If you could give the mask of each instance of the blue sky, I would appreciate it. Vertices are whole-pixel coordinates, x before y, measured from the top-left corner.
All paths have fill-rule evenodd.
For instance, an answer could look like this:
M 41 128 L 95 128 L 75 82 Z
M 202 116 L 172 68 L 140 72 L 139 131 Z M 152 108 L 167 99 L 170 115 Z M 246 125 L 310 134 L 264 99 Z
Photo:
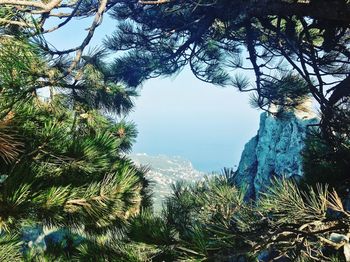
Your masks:
M 197 169 L 208 172 L 226 167 L 234 167 L 238 162 L 245 143 L 257 132 L 259 121 L 259 111 L 249 106 L 249 95 L 240 93 L 232 87 L 223 88 L 202 82 L 194 77 L 190 71 L 186 69 L 176 77 L 152 79 L 145 82 L 140 89 L 140 95 L 136 100 L 135 110 L 127 117 L 137 124 L 139 135 L 133 149 L 134 153 L 146 153 L 152 155 L 162 154 L 171 156 L 177 155 L 190 160 Z M 80 44 L 86 33 L 86 29 L 90 22 L 88 18 L 84 20 L 76 20 L 67 25 L 61 30 L 47 36 L 48 40 L 59 49 L 71 47 Z M 112 34 L 116 23 L 107 17 L 98 29 L 89 47 L 99 45 L 106 35 Z

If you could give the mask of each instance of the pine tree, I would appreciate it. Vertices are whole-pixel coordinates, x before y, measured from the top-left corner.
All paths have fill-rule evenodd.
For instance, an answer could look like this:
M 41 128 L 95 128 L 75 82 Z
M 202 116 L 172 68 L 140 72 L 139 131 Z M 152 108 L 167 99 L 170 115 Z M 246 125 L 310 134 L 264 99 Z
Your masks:
M 187 184 L 179 183 L 174 185 L 172 194 L 165 202 L 164 209 L 160 217 L 144 211 L 132 221 L 131 237 L 136 241 L 158 246 L 158 250 L 153 257 L 153 261 L 262 261 L 269 261 L 275 259 L 282 258 L 288 261 L 344 261 L 349 247 L 348 235 L 349 229 L 349 212 L 345 210 L 341 200 L 335 191 L 330 190 L 325 186 L 318 185 L 315 189 L 310 187 L 302 191 L 293 181 L 283 179 L 273 181 L 272 186 L 255 202 L 244 202 L 244 189 L 232 184 L 234 180 L 234 173 L 226 170 L 224 175 L 216 175 L 195 184 Z
M 267 111 L 272 100 L 284 104 L 285 100 L 275 99 L 277 94 L 287 96 L 294 90 L 294 95 L 306 93 L 311 94 L 318 103 L 322 114 L 320 125 L 323 135 L 330 140 L 334 138 L 333 132 L 342 132 L 341 122 L 345 121 L 343 106 L 349 104 L 350 87 L 349 66 L 349 44 L 347 40 L 349 32 L 349 18 L 344 16 L 350 6 L 347 1 L 305 1 L 301 2 L 272 0 L 262 1 L 204 1 L 186 2 L 181 0 L 165 1 L 142 1 L 143 5 L 136 1 L 120 0 L 113 10 L 113 17 L 119 22 L 115 33 L 106 40 L 107 47 L 114 51 L 125 50 L 124 55 L 117 58 L 114 67 L 115 76 L 133 86 L 137 86 L 146 79 L 162 75 L 173 75 L 188 65 L 196 77 L 204 81 L 224 86 L 233 86 L 244 92 L 254 92 L 256 105 Z M 284 84 L 287 78 L 299 79 L 300 89 Z M 247 69 L 255 73 L 255 81 L 251 81 L 244 73 Z M 338 8 L 342 8 L 337 15 L 332 12 Z
M 135 166 L 124 154 L 129 151 L 137 133 L 134 124 L 121 120 L 133 106 L 132 97 L 135 93 L 112 81 L 105 76 L 107 65 L 103 64 L 101 53 L 85 57 L 79 68 L 80 75 L 73 88 L 67 89 L 69 79 L 60 79 L 60 73 L 55 64 L 49 63 L 38 46 L 32 44 L 26 38 L 2 36 L 0 44 L 1 69 L 0 74 L 1 87 L 0 110 L 2 115 L 0 129 L 0 163 L 1 171 L 0 194 L 0 256 L 15 260 L 26 259 L 35 261 L 45 257 L 49 260 L 66 259 L 90 256 L 98 250 L 98 259 L 93 261 L 105 260 L 112 255 L 121 258 L 134 255 L 127 247 L 120 244 L 127 231 L 130 217 L 135 215 L 143 208 L 151 205 L 147 181 L 144 176 L 146 170 Z M 46 232 L 56 231 L 49 235 L 46 250 L 31 248 L 32 244 L 21 237 L 31 228 L 41 228 Z M 38 94 L 43 82 L 53 84 L 45 90 L 51 95 L 47 97 Z M 113 113 L 115 117 L 106 117 L 107 112 Z M 48 241 L 56 236 L 60 241 Z

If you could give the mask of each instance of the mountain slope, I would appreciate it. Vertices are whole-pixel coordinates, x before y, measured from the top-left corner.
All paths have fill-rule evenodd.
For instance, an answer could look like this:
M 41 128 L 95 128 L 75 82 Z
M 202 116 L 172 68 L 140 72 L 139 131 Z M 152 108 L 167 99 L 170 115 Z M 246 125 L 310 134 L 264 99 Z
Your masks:
M 162 155 L 153 156 L 142 153 L 130 154 L 129 157 L 138 165 L 148 166 L 150 169 L 146 176 L 153 183 L 154 189 L 154 203 L 155 209 L 160 209 L 162 200 L 171 193 L 171 185 L 177 181 L 181 180 L 189 183 L 197 181 L 203 178 L 205 174 L 197 170 L 193 167 L 191 162 L 178 156 L 173 156 L 173 157 Z

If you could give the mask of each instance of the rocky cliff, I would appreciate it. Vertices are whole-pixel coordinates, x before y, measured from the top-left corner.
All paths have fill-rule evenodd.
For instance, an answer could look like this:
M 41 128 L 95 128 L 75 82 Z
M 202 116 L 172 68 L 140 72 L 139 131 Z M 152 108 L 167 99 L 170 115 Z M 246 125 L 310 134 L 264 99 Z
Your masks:
M 303 148 L 308 125 L 316 122 L 317 120 L 314 114 L 305 111 L 293 113 L 284 113 L 279 118 L 267 113 L 262 113 L 260 117 L 260 125 L 257 135 L 250 140 L 245 146 L 237 171 L 238 182 L 247 186 L 247 198 L 255 198 L 259 192 L 264 191 L 264 188 L 270 183 L 272 176 L 284 176 L 288 178 L 294 177 L 297 178 L 303 175 L 302 161 L 301 152 Z

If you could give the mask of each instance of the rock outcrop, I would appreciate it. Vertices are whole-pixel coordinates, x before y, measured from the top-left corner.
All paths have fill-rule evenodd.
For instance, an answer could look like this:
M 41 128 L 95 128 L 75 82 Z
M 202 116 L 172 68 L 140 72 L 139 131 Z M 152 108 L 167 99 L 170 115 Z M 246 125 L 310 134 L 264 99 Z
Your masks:
M 308 125 L 315 123 L 317 119 L 314 114 L 305 111 L 293 113 L 284 113 L 279 118 L 267 113 L 262 113 L 260 119 L 260 126 L 257 135 L 250 140 L 245 146 L 237 171 L 237 175 L 238 183 L 243 184 L 247 187 L 247 197 L 253 199 L 257 196 L 258 192 L 264 191 L 264 188 L 269 185 L 273 176 L 280 176 L 299 178 L 303 175 L 302 161 L 301 152 L 304 146 L 304 142 Z

